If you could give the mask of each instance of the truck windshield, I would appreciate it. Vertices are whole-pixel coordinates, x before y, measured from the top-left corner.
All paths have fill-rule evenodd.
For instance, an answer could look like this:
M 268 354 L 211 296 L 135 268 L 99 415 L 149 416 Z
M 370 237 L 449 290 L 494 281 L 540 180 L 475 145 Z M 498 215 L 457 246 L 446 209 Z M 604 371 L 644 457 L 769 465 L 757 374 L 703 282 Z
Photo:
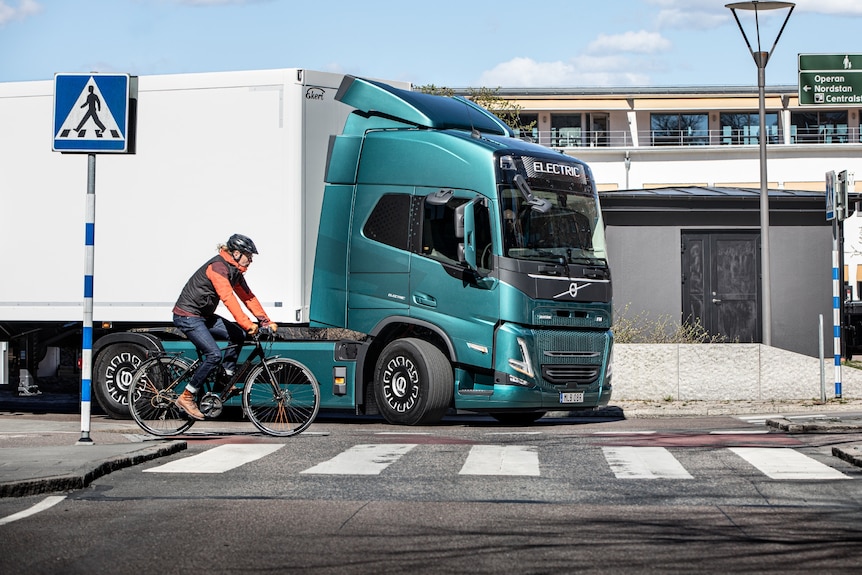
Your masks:
M 508 258 L 559 261 L 563 258 L 569 263 L 581 263 L 591 265 L 606 265 L 606 253 L 603 222 L 597 200 L 594 196 L 565 191 L 531 188 L 532 195 L 551 204 L 549 210 L 542 212 L 528 205 L 520 190 L 514 187 L 502 187 L 501 192 L 501 206 L 504 253 Z

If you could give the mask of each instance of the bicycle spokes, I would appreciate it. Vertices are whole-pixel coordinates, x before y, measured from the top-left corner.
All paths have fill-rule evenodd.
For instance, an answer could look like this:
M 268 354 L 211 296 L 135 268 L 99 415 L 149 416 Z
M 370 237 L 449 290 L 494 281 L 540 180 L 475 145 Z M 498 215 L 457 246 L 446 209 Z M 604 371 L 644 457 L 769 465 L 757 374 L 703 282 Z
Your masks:
M 188 429 L 193 423 L 176 404 L 176 400 L 184 387 L 190 374 L 188 362 L 179 358 L 167 357 L 156 357 L 142 364 L 136 372 L 129 389 L 129 400 L 130 412 L 135 421 L 146 431 L 155 435 L 174 435 Z
M 270 358 L 260 365 L 250 374 L 243 391 L 243 403 L 247 416 L 257 428 L 266 433 L 278 436 L 290 436 L 301 432 L 309 426 L 318 413 L 320 398 L 319 387 L 313 375 L 303 366 L 297 362 L 286 358 Z

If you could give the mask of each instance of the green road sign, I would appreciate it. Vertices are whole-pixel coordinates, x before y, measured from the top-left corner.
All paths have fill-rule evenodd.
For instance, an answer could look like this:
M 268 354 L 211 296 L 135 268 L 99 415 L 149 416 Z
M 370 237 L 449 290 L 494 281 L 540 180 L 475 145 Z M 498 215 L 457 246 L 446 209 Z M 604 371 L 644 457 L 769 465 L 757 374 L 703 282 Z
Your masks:
M 800 105 L 853 106 L 862 106 L 862 55 L 856 54 L 798 54 L 799 73 L 798 96 Z

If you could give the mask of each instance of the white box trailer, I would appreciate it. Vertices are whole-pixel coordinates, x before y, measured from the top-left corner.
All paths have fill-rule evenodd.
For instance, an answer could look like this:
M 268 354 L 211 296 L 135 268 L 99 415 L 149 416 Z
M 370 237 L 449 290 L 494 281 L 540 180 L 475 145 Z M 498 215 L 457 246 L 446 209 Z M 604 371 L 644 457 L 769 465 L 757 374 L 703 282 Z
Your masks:
M 172 304 L 190 273 L 215 253 L 215 245 L 236 232 L 252 236 L 262 253 L 248 273 L 249 283 L 277 322 L 306 321 L 328 138 L 340 132 L 350 108 L 333 99 L 343 75 L 298 69 L 150 76 L 138 78 L 136 154 L 98 154 L 95 180 L 94 321 L 129 322 L 170 321 Z M 0 287 L 0 321 L 78 321 L 83 317 L 84 229 L 87 176 L 87 155 L 52 152 L 53 81 L 44 81 L 0 84 L 0 155 L 3 165 L 0 171 L 0 242 L 17 252 L 11 273 Z
M 233 232 L 252 236 L 261 253 L 247 274 L 248 282 L 275 322 L 290 323 L 307 321 L 329 135 L 339 134 L 351 108 L 333 99 L 344 75 L 292 68 L 269 70 L 146 76 L 137 77 L 136 154 L 103 153 L 96 156 L 93 297 L 93 323 L 143 326 L 171 322 L 171 309 L 185 281 Z M 88 154 L 53 152 L 54 81 L 47 81 L 0 83 L 0 242 L 10 253 L 9 267 L 0 288 L 0 341 L 10 341 L 25 389 L 34 370 L 46 350 L 69 331 L 63 327 L 83 320 Z

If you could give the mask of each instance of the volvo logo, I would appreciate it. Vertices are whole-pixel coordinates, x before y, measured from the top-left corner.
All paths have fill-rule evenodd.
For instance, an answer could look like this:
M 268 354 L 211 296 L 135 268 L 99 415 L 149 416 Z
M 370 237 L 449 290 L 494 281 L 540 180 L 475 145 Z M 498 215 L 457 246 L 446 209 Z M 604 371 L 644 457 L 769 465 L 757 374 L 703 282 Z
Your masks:
M 593 285 L 590 283 L 579 284 L 576 282 L 571 282 L 567 291 L 562 292 L 554 296 L 554 300 L 568 295 L 573 299 L 575 299 L 580 289 Z

